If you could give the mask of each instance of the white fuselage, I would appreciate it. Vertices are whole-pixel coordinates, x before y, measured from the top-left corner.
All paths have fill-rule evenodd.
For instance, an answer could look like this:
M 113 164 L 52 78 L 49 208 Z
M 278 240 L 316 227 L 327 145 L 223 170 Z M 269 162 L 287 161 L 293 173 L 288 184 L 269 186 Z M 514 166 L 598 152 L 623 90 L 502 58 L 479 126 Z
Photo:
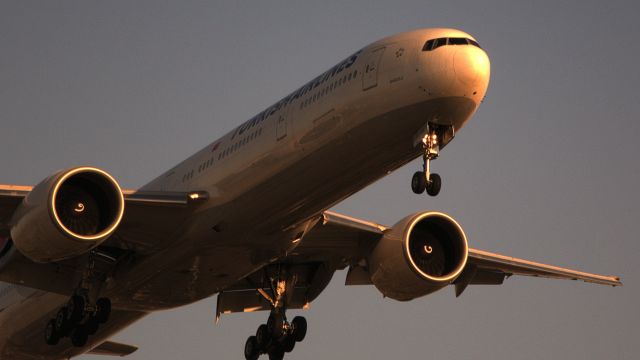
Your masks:
M 119 279 L 107 289 L 115 307 L 136 313 L 91 339 L 94 345 L 150 311 L 183 305 L 212 295 L 265 265 L 283 258 L 297 245 L 291 240 L 323 211 L 420 155 L 422 151 L 419 141 L 424 133 L 427 122 L 452 126 L 457 132 L 474 113 L 484 97 L 489 82 L 489 62 L 486 53 L 477 46 L 448 45 L 427 52 L 422 49 L 429 39 L 453 37 L 474 39 L 466 33 L 450 29 L 424 29 L 391 36 L 364 47 L 285 98 L 212 143 L 141 188 L 141 190 L 177 191 L 207 191 L 209 197 L 186 222 L 176 229 L 172 241 L 161 244 L 143 260 L 118 271 Z M 34 291 L 26 291 L 0 284 L 0 324 L 17 324 L 10 332 L 3 329 L 0 339 L 0 354 L 8 341 L 18 342 L 32 328 L 40 331 L 52 312 L 66 300 L 63 296 Z M 38 310 L 37 321 L 23 322 L 21 318 L 26 307 Z M 83 350 L 64 348 L 64 354 L 73 355 Z M 181 279 L 180 269 L 191 269 Z

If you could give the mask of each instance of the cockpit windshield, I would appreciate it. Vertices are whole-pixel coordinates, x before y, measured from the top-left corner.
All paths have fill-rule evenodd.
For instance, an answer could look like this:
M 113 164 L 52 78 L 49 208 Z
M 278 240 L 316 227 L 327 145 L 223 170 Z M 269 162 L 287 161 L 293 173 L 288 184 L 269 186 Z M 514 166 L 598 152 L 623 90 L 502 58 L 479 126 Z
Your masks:
M 471 39 L 465 38 L 455 38 L 440 38 L 428 40 L 423 47 L 423 51 L 430 51 L 434 50 L 439 47 L 449 45 L 471 45 L 476 47 L 481 48 L 479 44 L 475 41 Z

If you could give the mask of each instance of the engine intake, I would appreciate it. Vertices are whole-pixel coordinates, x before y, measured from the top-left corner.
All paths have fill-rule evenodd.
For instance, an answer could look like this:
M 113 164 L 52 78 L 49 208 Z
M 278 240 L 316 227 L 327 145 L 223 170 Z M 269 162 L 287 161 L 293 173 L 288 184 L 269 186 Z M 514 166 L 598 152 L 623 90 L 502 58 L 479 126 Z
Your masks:
M 453 282 L 460 274 L 466 265 L 468 254 L 468 246 L 466 236 L 461 226 L 452 218 L 444 213 L 436 212 L 426 212 L 413 214 L 404 218 L 385 233 L 383 237 L 373 250 L 368 260 L 370 277 L 373 283 L 385 296 L 402 301 L 410 300 L 436 291 Z
M 34 187 L 15 212 L 12 220 L 11 237 L 16 247 L 23 255 L 36 262 L 51 262 L 78 256 L 97 246 L 108 238 L 115 230 L 121 221 L 124 210 L 124 198 L 118 183 L 107 173 L 94 167 L 79 167 L 68 170 L 61 171 L 49 177 Z

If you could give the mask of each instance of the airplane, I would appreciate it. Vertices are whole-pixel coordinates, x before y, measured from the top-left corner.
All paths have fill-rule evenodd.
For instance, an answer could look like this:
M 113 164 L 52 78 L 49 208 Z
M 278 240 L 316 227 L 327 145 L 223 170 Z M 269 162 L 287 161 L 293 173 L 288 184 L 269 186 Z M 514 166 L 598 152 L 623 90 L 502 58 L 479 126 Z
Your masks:
M 84 353 L 126 356 L 138 348 L 109 340 L 113 335 L 152 312 L 182 306 L 217 294 L 216 318 L 229 313 L 268 311 L 270 315 L 246 341 L 243 355 L 249 360 L 268 354 L 269 359 L 281 359 L 306 337 L 307 323 L 304 317 L 287 318 L 286 310 L 305 308 L 322 293 L 336 271 L 347 269 L 346 285 L 373 285 L 386 297 L 403 302 L 422 297 L 451 285 L 459 297 L 469 285 L 500 284 L 513 275 L 576 280 L 611 286 L 623 285 L 619 278 L 576 271 L 471 248 L 461 225 L 449 215 L 435 210 L 410 214 L 391 226 L 352 217 L 327 210 L 339 202 L 420 156 L 423 164 L 409 181 L 415 194 L 439 195 L 443 179 L 431 170 L 431 164 L 478 109 L 488 88 L 491 65 L 487 54 L 473 36 L 456 29 L 436 28 L 416 30 L 389 36 L 365 46 L 287 96 L 135 191 L 123 189 L 107 171 L 91 166 L 72 167 L 54 173 L 35 186 L 0 185 L 0 359 L 67 359 Z

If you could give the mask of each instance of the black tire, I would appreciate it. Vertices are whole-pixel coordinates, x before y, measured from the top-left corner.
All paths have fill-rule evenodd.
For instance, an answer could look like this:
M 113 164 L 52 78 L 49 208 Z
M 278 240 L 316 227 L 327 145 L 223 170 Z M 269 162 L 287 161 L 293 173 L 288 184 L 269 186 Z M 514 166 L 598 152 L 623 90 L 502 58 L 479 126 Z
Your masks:
M 56 321 L 55 319 L 51 319 L 47 324 L 45 330 L 45 340 L 48 345 L 53 346 L 58 344 L 60 339 L 60 336 L 56 329 Z
M 60 337 L 67 336 L 71 327 L 69 323 L 68 316 L 68 311 L 66 307 L 63 307 L 57 311 L 56 317 L 54 321 L 55 330 Z
M 292 336 L 288 336 L 284 341 L 282 344 L 282 349 L 287 353 L 292 352 L 295 346 L 296 342 L 296 341 Z
M 100 324 L 98 318 L 95 316 L 91 316 L 86 323 L 85 326 L 88 335 L 92 335 L 96 333 L 98 329 Z
M 84 297 L 77 295 L 73 295 L 67 305 L 67 319 L 70 325 L 74 325 L 80 322 L 84 316 L 86 302 Z
M 268 354 L 270 360 L 282 360 L 284 357 L 284 350 L 279 346 L 270 351 Z
M 96 305 L 98 309 L 96 316 L 96 317 L 101 325 L 107 322 L 110 316 L 111 310 L 111 301 L 107 298 L 100 298 L 96 301 Z
M 426 187 L 427 194 L 431 196 L 436 196 L 440 193 L 442 181 L 440 175 L 434 173 L 430 175 L 430 180 Z
M 266 324 L 261 324 L 258 328 L 256 332 L 256 338 L 258 346 L 261 351 L 261 352 L 265 352 L 269 344 L 270 340 L 270 334 L 268 328 Z
M 411 187 L 413 192 L 417 194 L 422 194 L 425 190 L 426 186 L 426 182 L 424 173 L 420 171 L 416 172 L 415 172 L 412 178 L 411 183 Z
M 269 333 L 273 339 L 279 339 L 283 336 L 284 332 L 284 324 L 285 320 L 283 314 L 273 313 L 268 317 L 267 326 Z
M 86 345 L 88 340 L 88 333 L 86 330 L 85 326 L 81 325 L 78 325 L 74 330 L 71 335 L 71 341 L 74 347 L 82 347 Z
M 296 316 L 291 323 L 293 328 L 293 332 L 292 336 L 295 341 L 299 342 L 303 341 L 306 335 L 307 331 L 307 322 L 305 318 L 301 316 Z
M 247 360 L 257 360 L 259 356 L 260 353 L 257 341 L 255 336 L 250 336 L 247 340 L 245 344 L 244 352 L 245 358 Z

